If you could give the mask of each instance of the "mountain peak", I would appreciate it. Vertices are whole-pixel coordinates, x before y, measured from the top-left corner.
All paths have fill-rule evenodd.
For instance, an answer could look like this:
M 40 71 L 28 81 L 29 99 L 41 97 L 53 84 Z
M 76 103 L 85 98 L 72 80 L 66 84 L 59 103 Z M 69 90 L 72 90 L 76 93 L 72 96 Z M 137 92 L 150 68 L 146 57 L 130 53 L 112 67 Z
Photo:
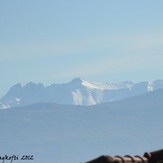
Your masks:
M 21 89 L 22 89 L 22 87 L 20 83 L 15 84 L 13 87 L 11 87 L 7 93 L 7 94 L 11 96 L 16 94 L 17 96 L 19 94 Z
M 95 89 L 102 89 L 98 86 L 99 85 L 93 82 L 87 81 L 80 78 L 75 78 L 71 81 L 72 83 L 73 84 L 83 86 L 88 88 Z
M 79 77 L 76 78 L 75 78 L 70 82 L 77 83 L 82 83 L 83 81 L 84 80 Z
M 23 88 L 26 89 L 32 88 L 31 89 L 37 88 L 41 87 L 39 88 L 44 88 L 44 85 L 40 83 L 37 84 L 32 82 L 27 83 Z

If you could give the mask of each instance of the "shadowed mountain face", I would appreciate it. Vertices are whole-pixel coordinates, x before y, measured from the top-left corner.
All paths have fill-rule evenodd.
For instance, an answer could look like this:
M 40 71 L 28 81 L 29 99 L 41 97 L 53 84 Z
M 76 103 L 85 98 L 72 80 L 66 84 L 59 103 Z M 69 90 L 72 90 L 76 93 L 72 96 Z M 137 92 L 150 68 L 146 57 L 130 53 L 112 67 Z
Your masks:
M 53 84 L 49 86 L 45 87 L 41 84 L 29 83 L 24 86 L 21 86 L 21 84 L 17 84 L 10 89 L 5 96 L 1 99 L 0 100 L 0 107 L 1 109 L 19 106 L 23 106 L 35 103 L 42 102 L 46 102 L 62 104 L 79 105 L 91 105 L 120 100 L 133 96 L 153 91 L 163 87 L 163 82 L 162 80 L 158 80 L 153 82 L 143 82 L 135 83 L 127 81 L 125 82 L 115 83 L 109 82 L 111 83 L 99 83 L 89 82 L 85 80 L 79 79 L 81 78 L 76 78 L 71 81 L 71 82 L 63 84 Z
M 162 139 L 163 135 L 163 89 L 155 91 L 123 100 L 89 106 L 63 105 L 51 103 L 40 103 L 34 104 L 24 107 L 5 109 L 0 110 L 0 124 L 1 132 L 0 141 L 2 148 L 0 150 L 1 155 L 14 155 L 12 154 L 21 155 L 27 154 L 30 155 L 34 155 L 34 162 L 39 163 L 50 163 L 54 162 L 63 163 L 75 163 L 84 162 L 102 155 L 120 155 L 122 156 L 127 154 L 134 155 L 142 155 L 143 152 L 161 149 L 163 145 Z

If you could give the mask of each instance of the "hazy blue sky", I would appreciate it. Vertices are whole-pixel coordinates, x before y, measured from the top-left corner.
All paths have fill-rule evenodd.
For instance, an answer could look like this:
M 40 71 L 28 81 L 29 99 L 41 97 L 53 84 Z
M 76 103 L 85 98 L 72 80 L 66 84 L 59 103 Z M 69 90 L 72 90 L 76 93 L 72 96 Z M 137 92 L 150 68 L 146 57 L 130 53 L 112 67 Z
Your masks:
M 80 77 L 87 80 L 98 82 L 121 81 L 128 80 L 135 81 L 163 79 L 163 15 L 163 0 L 25 0 L 0 0 L 0 74 L 1 78 L 0 87 L 0 96 L 4 95 L 10 87 L 17 83 L 27 84 L 30 81 L 47 85 L 54 83 L 63 83 L 71 81 L 74 77 Z

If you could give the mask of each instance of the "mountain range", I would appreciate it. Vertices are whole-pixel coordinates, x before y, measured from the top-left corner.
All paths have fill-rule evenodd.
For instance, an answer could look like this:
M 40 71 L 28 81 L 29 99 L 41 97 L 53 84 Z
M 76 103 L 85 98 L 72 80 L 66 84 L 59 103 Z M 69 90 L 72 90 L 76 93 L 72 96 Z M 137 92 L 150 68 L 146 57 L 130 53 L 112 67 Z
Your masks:
M 54 162 L 63 163 L 82 163 L 102 155 L 119 155 L 123 156 L 127 154 L 130 155 L 141 155 L 145 152 L 157 150 L 163 148 L 162 136 L 163 138 L 163 80 L 158 80 L 151 82 L 139 82 L 137 83 L 128 81 L 117 83 L 95 83 L 77 78 L 68 83 L 62 84 L 53 84 L 46 87 L 41 84 L 29 83 L 24 86 L 17 84 L 11 88 L 1 100 L 0 119 L 0 125 L 1 131 L 0 140 L 1 146 L 0 150 L 1 156 L 10 155 L 15 155 L 20 158 L 24 155 L 29 155 L 34 157 L 33 163 L 50 163 Z M 13 109 L 4 109 L 10 107 Z M 17 162 L 25 162 L 20 160 Z
M 163 80 L 150 81 L 136 82 L 127 81 L 121 82 L 112 82 L 100 83 L 87 81 L 80 78 L 76 78 L 71 81 L 67 83 L 59 84 L 54 84 L 45 87 L 44 85 L 40 83 L 38 84 L 30 82 L 23 86 L 19 83 L 10 88 L 6 95 L 0 99 L 0 108 L 2 109 L 20 106 L 24 106 L 29 105 L 35 103 L 43 102 L 52 103 L 62 104 L 75 105 L 85 105 L 83 106 L 99 104 L 107 102 L 117 101 L 128 98 L 134 96 L 139 95 L 153 91 L 163 88 Z

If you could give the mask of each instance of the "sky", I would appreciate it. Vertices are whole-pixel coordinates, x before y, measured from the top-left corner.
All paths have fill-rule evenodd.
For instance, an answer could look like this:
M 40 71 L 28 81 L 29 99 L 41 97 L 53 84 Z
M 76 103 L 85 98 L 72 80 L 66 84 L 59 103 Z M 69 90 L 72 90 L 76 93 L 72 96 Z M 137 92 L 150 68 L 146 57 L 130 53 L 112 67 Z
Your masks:
M 46 86 L 55 83 L 66 83 L 77 77 L 90 81 L 97 82 L 117 82 L 129 80 L 137 82 L 142 81 L 151 81 L 159 79 L 163 79 L 163 53 L 163 1 L 161 0 L 122 0 L 61 0 L 30 0 L 26 1 L 18 0 L 0 0 L 0 77 L 1 81 L 0 88 L 0 97 L 4 96 L 10 88 L 17 83 L 24 85 L 29 82 L 42 83 Z

